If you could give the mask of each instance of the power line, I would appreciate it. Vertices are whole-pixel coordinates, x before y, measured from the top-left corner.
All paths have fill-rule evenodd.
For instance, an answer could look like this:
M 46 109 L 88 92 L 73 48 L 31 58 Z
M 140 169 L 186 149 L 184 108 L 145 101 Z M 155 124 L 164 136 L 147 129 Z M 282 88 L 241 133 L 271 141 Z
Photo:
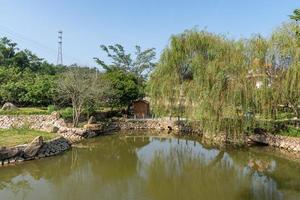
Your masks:
M 0 31 L 5 33 L 18 39 L 22 39 L 21 40 L 29 42 L 39 47 L 41 47 L 46 50 L 56 54 L 56 50 L 53 49 L 39 42 L 27 37 L 8 28 L 1 25 L 0 26 Z
M 57 56 L 57 50 L 56 50 L 41 43 L 28 37 L 23 35 L 23 34 L 18 33 L 9 28 L 2 25 L 0 25 L 0 32 L 1 32 L 7 35 L 13 39 L 17 41 L 17 40 L 21 40 L 33 44 L 41 50 L 45 50 L 53 56 Z M 79 63 L 89 63 L 87 62 L 83 62 L 80 60 L 74 57 L 64 53 L 64 56 Z

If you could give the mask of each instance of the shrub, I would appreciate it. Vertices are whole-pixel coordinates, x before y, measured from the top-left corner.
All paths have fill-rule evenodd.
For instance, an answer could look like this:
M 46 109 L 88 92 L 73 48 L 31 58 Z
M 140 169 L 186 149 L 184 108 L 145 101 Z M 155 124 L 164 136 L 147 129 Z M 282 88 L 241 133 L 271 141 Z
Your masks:
M 47 109 L 48 114 L 52 114 L 51 113 L 58 110 L 56 106 L 54 105 L 49 105 L 47 108 Z
M 66 107 L 68 108 L 65 108 L 59 111 L 60 113 L 62 118 L 67 120 L 71 120 L 73 116 L 73 109 L 70 107 Z

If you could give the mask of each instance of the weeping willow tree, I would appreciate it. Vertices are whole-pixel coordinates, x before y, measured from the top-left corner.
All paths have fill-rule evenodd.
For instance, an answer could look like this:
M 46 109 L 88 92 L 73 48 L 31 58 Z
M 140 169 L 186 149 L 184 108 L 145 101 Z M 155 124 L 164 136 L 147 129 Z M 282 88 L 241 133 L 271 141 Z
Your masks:
M 274 94 L 277 94 L 278 100 L 283 104 L 292 109 L 296 117 L 300 118 L 299 106 L 300 104 L 300 38 L 299 31 L 300 33 L 300 28 L 298 23 L 294 22 L 295 23 L 285 24 L 277 29 L 272 35 L 270 48 L 275 52 L 274 56 L 276 60 L 274 64 L 278 66 L 277 79 L 277 84 L 273 86 L 274 90 L 275 90 Z
M 283 26 L 274 32 L 270 38 L 266 39 L 259 35 L 255 35 L 249 39 L 237 40 L 231 40 L 222 35 L 217 35 L 206 31 L 188 30 L 181 34 L 172 36 L 169 45 L 164 49 L 157 67 L 151 77 L 148 84 L 148 93 L 150 97 L 154 113 L 161 116 L 171 116 L 184 117 L 190 120 L 201 120 L 203 131 L 207 133 L 225 133 L 229 136 L 238 136 L 246 131 L 252 129 L 257 118 L 262 118 L 276 119 L 278 105 L 287 103 L 294 108 L 297 115 L 300 97 L 299 86 L 300 79 L 299 62 L 297 56 L 297 37 L 294 31 L 298 24 L 292 23 Z
M 201 31 L 192 30 L 172 37 L 169 46 L 164 50 L 157 68 L 151 77 L 148 87 L 155 113 L 182 116 L 191 119 L 200 119 L 203 123 L 203 127 L 207 132 L 228 131 L 228 130 L 235 131 L 238 129 L 243 129 L 244 116 L 252 104 L 252 80 L 245 78 L 248 74 L 248 67 L 245 61 L 245 46 L 241 41 L 237 42 L 229 40 L 223 36 Z

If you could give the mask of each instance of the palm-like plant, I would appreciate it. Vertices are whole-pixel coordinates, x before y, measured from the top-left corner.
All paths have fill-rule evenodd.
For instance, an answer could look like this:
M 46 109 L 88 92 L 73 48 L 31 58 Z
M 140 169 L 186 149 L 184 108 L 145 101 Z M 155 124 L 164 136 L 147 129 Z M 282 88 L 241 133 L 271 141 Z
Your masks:
M 293 15 L 288 16 L 293 20 L 298 21 L 300 21 L 300 9 L 296 9 L 293 11 Z

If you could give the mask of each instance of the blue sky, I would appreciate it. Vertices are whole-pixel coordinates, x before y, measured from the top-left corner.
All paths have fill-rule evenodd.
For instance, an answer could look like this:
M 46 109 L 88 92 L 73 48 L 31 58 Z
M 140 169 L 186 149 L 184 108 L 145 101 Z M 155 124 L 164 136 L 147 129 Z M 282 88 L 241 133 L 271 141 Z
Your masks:
M 260 33 L 266 36 L 279 25 L 288 20 L 288 15 L 296 8 L 300 8 L 300 0 L 294 0 L 174 0 L 51 0 L 0 0 L 0 36 L 7 36 L 17 42 L 21 48 L 27 48 L 50 62 L 56 63 L 57 51 L 57 30 L 64 30 L 64 42 L 63 47 L 65 64 L 78 63 L 82 65 L 96 66 L 92 57 L 99 57 L 105 60 L 105 55 L 99 49 L 100 44 L 110 44 L 121 43 L 130 53 L 136 44 L 146 48 L 157 48 L 158 58 L 161 51 L 168 43 L 170 36 L 194 27 L 201 29 L 205 28 L 209 31 L 226 34 L 232 38 L 247 37 L 255 33 Z

